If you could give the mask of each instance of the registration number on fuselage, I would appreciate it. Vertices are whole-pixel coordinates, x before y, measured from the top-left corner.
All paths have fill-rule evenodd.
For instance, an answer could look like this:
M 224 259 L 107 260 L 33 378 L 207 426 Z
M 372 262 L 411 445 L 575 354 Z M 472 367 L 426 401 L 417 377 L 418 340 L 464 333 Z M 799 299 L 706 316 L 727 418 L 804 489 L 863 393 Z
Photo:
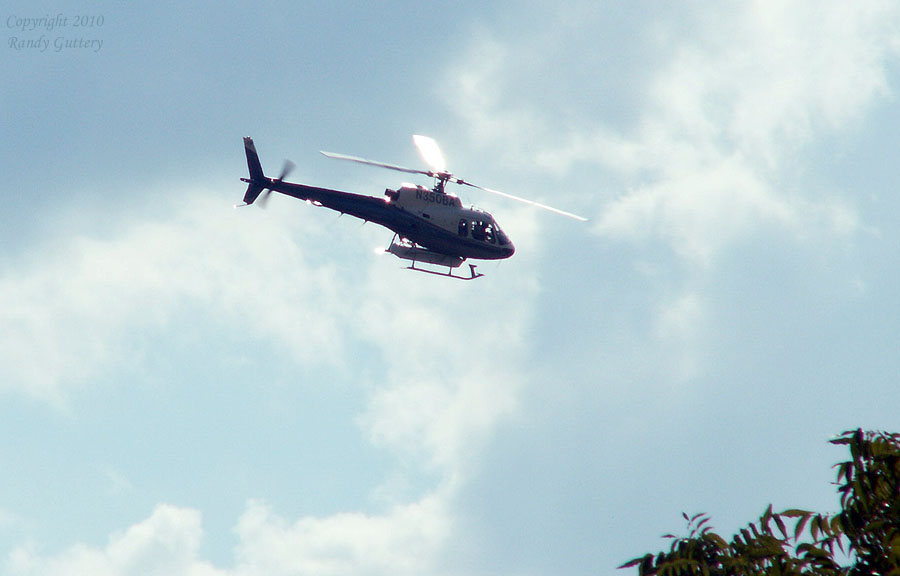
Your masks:
M 416 190 L 416 199 L 447 206 L 454 204 L 454 197 L 449 196 L 446 194 L 430 191 Z

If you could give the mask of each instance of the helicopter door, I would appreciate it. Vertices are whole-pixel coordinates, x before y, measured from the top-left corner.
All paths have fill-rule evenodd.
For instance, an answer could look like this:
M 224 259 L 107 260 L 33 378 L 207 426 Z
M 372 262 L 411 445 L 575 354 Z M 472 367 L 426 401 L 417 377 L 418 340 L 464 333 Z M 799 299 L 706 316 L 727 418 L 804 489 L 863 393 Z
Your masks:
M 472 220 L 472 236 L 475 240 L 484 241 L 485 239 L 485 227 L 484 222 L 476 220 Z
M 460 237 L 464 237 L 468 236 L 468 221 L 465 219 L 460 219 L 458 226 L 458 234 Z

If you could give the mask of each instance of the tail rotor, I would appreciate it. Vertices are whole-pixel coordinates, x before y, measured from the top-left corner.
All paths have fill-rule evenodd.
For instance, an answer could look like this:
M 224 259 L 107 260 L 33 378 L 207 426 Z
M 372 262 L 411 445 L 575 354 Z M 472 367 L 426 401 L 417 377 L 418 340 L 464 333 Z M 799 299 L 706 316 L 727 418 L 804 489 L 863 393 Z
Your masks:
M 252 138 L 244 137 L 244 144 L 250 178 L 240 178 L 244 182 L 248 183 L 248 187 L 243 198 L 243 203 L 234 207 L 240 207 L 252 204 L 259 198 L 260 207 L 265 208 L 272 190 L 270 186 L 283 181 L 296 165 L 289 160 L 285 161 L 282 171 L 278 178 L 273 180 L 265 176 Z
M 282 171 L 279 176 L 274 182 L 279 183 L 283 181 L 295 168 L 295 164 L 289 160 L 285 160 Z M 266 209 L 272 190 L 271 188 L 266 188 L 261 195 L 258 200 L 260 208 Z

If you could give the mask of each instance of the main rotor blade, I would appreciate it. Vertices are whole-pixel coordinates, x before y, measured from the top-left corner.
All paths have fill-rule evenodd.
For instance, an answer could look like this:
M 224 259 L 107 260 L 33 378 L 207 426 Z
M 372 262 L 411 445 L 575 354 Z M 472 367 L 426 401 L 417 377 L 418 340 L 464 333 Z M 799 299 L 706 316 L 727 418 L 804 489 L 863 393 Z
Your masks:
M 418 149 L 420 154 L 423 159 L 435 172 L 442 173 L 446 173 L 446 162 L 440 149 L 436 141 L 430 137 L 419 135 L 413 135 L 414 143 Z
M 411 174 L 420 174 L 428 176 L 433 176 L 433 173 L 428 171 L 413 169 L 395 165 L 366 159 L 347 155 L 320 151 L 320 153 L 329 158 L 350 161 L 359 163 L 388 169 Z
M 424 160 L 432 167 L 434 171 L 419 170 L 343 154 L 320 151 L 320 153 L 329 158 L 350 161 L 406 173 L 423 175 L 438 178 L 442 180 L 468 186 L 498 195 L 580 221 L 588 221 L 585 217 L 537 202 L 500 191 L 476 185 L 455 177 L 446 172 L 446 167 L 444 159 L 439 147 L 434 140 L 426 136 L 414 135 L 414 141 Z
M 457 181 L 458 183 L 482 190 L 491 193 L 498 195 L 543 209 L 564 216 L 583 222 L 587 221 L 588 219 L 584 217 L 534 201 L 496 190 L 480 186 L 463 181 Z

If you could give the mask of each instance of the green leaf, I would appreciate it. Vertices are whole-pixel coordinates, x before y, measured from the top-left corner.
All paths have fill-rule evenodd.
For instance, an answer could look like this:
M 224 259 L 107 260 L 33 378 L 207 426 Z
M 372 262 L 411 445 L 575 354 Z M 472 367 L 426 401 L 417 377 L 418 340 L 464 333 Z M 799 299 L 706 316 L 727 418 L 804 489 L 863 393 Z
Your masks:
M 789 518 L 809 516 L 811 512 L 805 510 L 799 509 L 789 509 L 782 512 L 781 515 Z
M 714 533 L 710 533 L 705 535 L 706 538 L 711 541 L 716 545 L 719 550 L 725 550 L 729 547 L 726 541 L 722 537 Z
M 803 532 L 810 518 L 810 515 L 806 515 L 797 521 L 795 529 L 794 538 L 795 542 L 799 540 L 800 536 Z
M 806 554 L 811 557 L 819 559 L 826 558 L 832 558 L 826 551 L 814 546 L 810 545 L 806 550 Z
M 783 521 L 779 515 L 775 515 L 774 518 L 775 522 L 779 529 L 784 539 L 787 539 L 788 537 L 785 525 Z
M 760 533 L 754 523 L 751 523 L 749 526 L 753 533 L 755 538 L 759 538 L 760 537 Z
M 630 568 L 642 563 L 648 557 L 652 559 L 652 554 L 647 554 L 647 555 L 633 559 L 618 567 L 620 569 Z

